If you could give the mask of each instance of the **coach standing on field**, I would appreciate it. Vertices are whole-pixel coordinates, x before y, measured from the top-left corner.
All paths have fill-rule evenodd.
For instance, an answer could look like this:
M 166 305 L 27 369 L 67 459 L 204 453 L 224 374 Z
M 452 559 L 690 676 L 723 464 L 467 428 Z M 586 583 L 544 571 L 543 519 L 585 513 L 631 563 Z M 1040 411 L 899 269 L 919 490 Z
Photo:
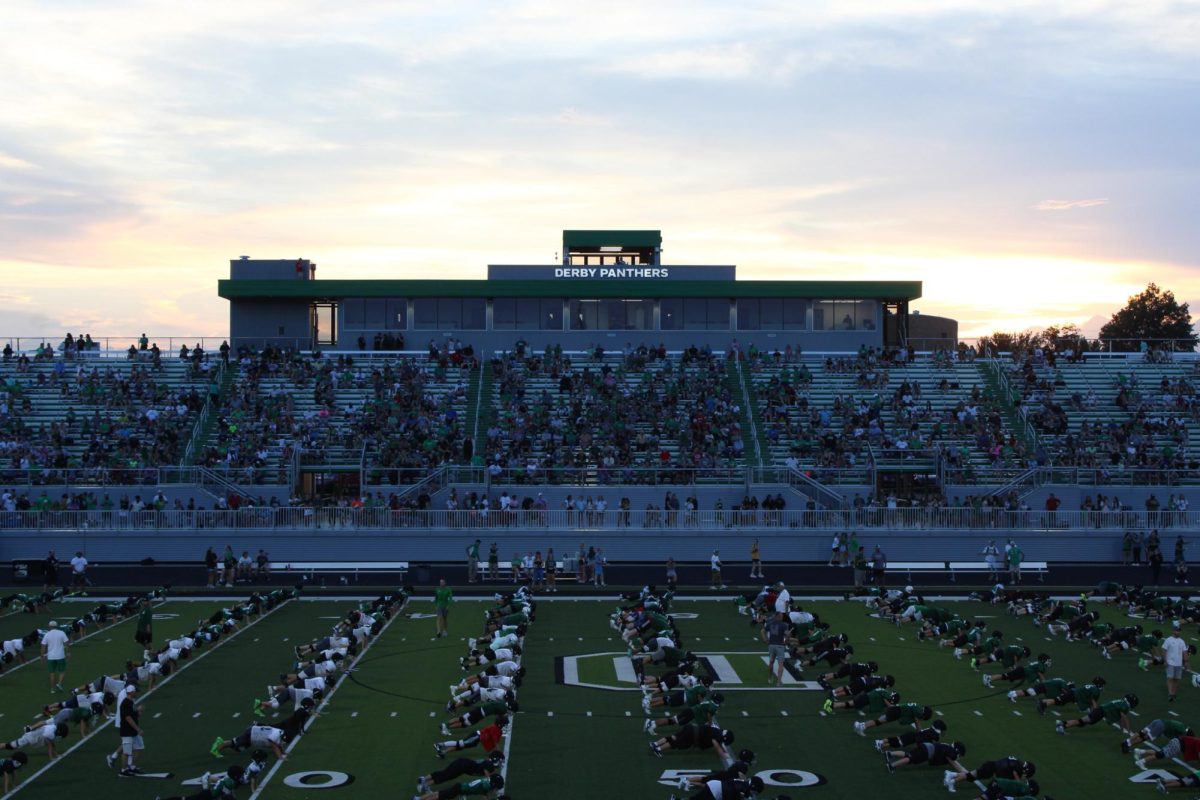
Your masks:
M 42 657 L 46 659 L 50 680 L 51 691 L 63 691 L 62 682 L 65 676 L 66 668 L 66 653 L 70 643 L 67 634 L 59 629 L 57 621 L 50 621 L 48 630 L 41 640 Z
M 1170 636 L 1164 640 L 1161 646 L 1164 656 L 1168 693 L 1168 701 L 1173 702 L 1176 698 L 1179 681 L 1182 676 L 1183 670 L 1187 668 L 1188 654 L 1188 646 L 1181 636 L 1179 623 L 1175 622 Z

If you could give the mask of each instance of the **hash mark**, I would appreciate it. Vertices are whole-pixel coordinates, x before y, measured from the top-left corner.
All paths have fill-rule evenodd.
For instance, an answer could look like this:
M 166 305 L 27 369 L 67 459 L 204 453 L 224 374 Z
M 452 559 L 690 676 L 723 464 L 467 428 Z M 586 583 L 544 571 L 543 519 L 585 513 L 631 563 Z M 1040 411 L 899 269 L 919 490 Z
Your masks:
M 741 713 L 743 717 L 748 717 L 749 715 L 747 711 L 743 710 L 742 709 Z
M 586 714 L 587 717 L 592 717 L 593 715 L 591 711 L 587 711 Z
M 158 712 L 152 717 L 156 719 L 162 716 L 162 712 Z
M 201 716 L 202 712 L 195 712 L 193 715 L 193 719 L 197 718 Z
M 974 710 L 973 713 L 978 716 L 982 717 L 983 716 L 982 712 L 978 711 L 979 710 Z
M 358 716 L 359 712 L 355 711 L 351 713 L 351 717 L 354 718 Z
M 547 711 L 547 715 L 548 717 L 552 717 L 554 716 L 554 712 L 552 711 Z
M 781 708 L 780 712 L 781 716 L 788 716 L 788 712 L 786 710 L 782 710 Z

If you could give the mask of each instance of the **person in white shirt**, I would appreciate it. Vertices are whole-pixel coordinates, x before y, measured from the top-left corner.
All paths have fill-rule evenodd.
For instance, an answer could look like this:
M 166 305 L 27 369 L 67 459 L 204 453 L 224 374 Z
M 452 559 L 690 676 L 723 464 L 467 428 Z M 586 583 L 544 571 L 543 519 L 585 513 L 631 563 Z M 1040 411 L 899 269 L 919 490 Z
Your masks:
M 710 582 L 710 589 L 722 589 L 726 588 L 721 575 L 722 563 L 719 557 L 719 550 L 714 550 L 710 559 L 710 571 L 711 575 Z
M 63 691 L 62 682 L 65 677 L 67 650 L 70 644 L 68 635 L 59 629 L 56 621 L 49 622 L 49 629 L 41 639 L 42 656 L 46 659 L 50 678 L 51 691 Z
M 779 591 L 775 603 L 774 609 L 776 613 L 785 615 L 790 612 L 791 595 L 782 581 L 778 583 Z
M 78 591 L 83 592 L 87 585 L 86 570 L 89 563 L 81 551 L 77 551 L 74 557 L 70 560 L 70 564 L 72 572 L 72 587 Z
M 1187 664 L 1189 653 L 1188 645 L 1182 638 L 1180 634 L 1179 623 L 1175 622 L 1170 636 L 1162 642 L 1161 647 L 1164 656 L 1168 693 L 1168 701 L 1173 702 L 1176 698 L 1179 681 Z

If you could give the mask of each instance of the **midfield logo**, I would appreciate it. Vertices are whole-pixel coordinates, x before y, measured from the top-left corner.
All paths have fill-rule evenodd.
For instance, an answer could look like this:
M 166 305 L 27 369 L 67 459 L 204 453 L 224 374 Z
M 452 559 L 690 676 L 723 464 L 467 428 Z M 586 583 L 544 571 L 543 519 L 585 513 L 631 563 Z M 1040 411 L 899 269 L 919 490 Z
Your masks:
M 715 678 L 715 684 L 725 691 L 823 691 L 817 682 L 804 679 L 801 672 L 789 664 L 780 686 L 765 686 L 768 657 L 760 651 L 722 651 L 718 652 L 697 652 L 698 663 Z M 601 652 L 574 656 L 561 657 L 556 660 L 556 676 L 558 684 L 617 691 L 640 691 L 640 683 L 626 652 Z
M 760 771 L 756 774 L 767 787 L 807 788 L 827 784 L 826 777 L 811 772 L 794 769 L 771 769 Z M 700 777 L 710 772 L 706 770 L 684 769 L 670 769 L 664 770 L 657 782 L 665 786 L 682 788 L 681 783 L 682 779 L 693 777 Z

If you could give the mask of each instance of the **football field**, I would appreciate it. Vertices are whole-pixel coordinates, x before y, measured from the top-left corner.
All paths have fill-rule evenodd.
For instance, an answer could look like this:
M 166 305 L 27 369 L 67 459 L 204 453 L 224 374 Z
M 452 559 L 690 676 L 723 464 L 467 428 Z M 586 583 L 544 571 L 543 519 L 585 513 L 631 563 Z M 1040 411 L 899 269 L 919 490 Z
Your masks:
M 612 599 L 542 598 L 524 644 L 525 681 L 519 692 L 520 709 L 505 740 L 507 794 L 517 798 L 668 798 L 679 777 L 721 767 L 711 751 L 650 752 L 639 690 L 609 615 L 621 601 Z M 479 635 L 489 600 L 465 598 L 452 608 L 450 637 L 435 640 L 431 602 L 416 598 L 386 624 L 281 763 L 273 758 L 254 796 L 266 798 L 412 797 L 417 776 L 447 764 L 434 755 L 451 683 L 461 679 L 467 637 Z M 13 797 L 70 797 L 85 786 L 88 800 L 193 794 L 199 776 L 248 761 L 248 754 L 209 755 L 214 736 L 234 737 L 252 722 L 252 701 L 294 665 L 293 645 L 319 638 L 358 603 L 352 598 L 309 600 L 290 600 L 192 657 L 143 699 L 147 749 L 141 764 L 147 777 L 123 778 L 106 766 L 104 756 L 117 746 L 117 734 L 110 724 L 83 742 L 73 729 L 56 761 L 34 751 Z M 855 711 L 821 712 L 826 693 L 814 682 L 820 668 L 787 674 L 782 687 L 769 686 L 759 632 L 728 598 L 676 599 L 671 609 L 687 649 L 695 651 L 725 697 L 717 722 L 735 733 L 734 751 L 749 747 L 758 757 L 751 770 L 768 784 L 763 796 L 855 798 L 882 790 L 901 800 L 944 793 L 941 768 L 914 766 L 889 774 L 871 739 L 854 735 Z M 948 727 L 944 739 L 966 743 L 965 766 L 1013 755 L 1035 762 L 1043 793 L 1053 798 L 1150 797 L 1156 772 L 1139 770 L 1120 749 L 1121 734 L 1104 724 L 1056 735 L 1053 721 L 1079 716 L 1074 704 L 1039 716 L 1032 701 L 1010 702 L 1003 682 L 988 690 L 968 662 L 914 637 L 915 630 L 868 616 L 862 602 L 826 600 L 800 603 L 849 637 L 858 661 L 877 660 L 881 674 L 892 674 L 903 700 L 931 705 Z M 949 599 L 944 603 L 1005 632 L 1007 639 L 1053 657 L 1052 675 L 1082 684 L 1101 674 L 1109 682 L 1102 701 L 1137 692 L 1136 727 L 1158 718 L 1192 721 L 1200 694 L 1186 679 L 1178 701 L 1168 706 L 1161 669 L 1140 670 L 1130 652 L 1105 661 L 1092 645 L 1050 637 L 1027 618 L 1012 618 L 1002 606 Z M 73 646 L 67 682 L 70 686 L 123 670 L 125 659 L 141 657 L 130 620 L 97 633 Z M 51 699 L 42 663 L 0 673 L 0 736 L 12 740 Z M 168 599 L 156 608 L 156 641 L 176 636 L 227 603 L 207 598 L 199 601 Z M 0 619 L 6 637 L 27 628 L 36 618 L 31 615 Z M 1108 622 L 1132 624 L 1112 607 L 1094 604 Z M 45 617 L 71 617 L 75 603 L 59 603 Z M 901 725 L 878 728 L 878 735 L 900 734 Z M 960 785 L 958 795 L 974 797 L 973 786 Z M 1165 768 L 1184 775 L 1181 765 L 1166 761 Z

